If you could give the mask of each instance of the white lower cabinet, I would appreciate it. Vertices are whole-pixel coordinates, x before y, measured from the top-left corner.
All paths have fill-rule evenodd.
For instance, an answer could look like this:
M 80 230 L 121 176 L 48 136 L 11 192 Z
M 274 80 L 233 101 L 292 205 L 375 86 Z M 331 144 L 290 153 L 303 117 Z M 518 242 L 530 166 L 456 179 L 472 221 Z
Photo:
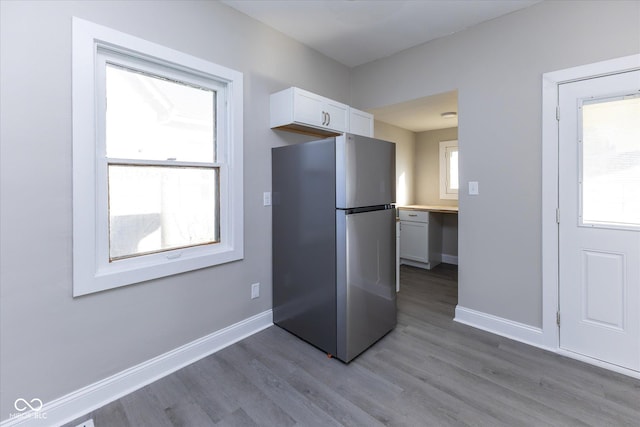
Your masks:
M 400 224 L 400 263 L 427 269 L 430 269 L 441 263 L 442 257 L 442 225 L 441 214 L 423 211 L 407 210 L 399 210 Z

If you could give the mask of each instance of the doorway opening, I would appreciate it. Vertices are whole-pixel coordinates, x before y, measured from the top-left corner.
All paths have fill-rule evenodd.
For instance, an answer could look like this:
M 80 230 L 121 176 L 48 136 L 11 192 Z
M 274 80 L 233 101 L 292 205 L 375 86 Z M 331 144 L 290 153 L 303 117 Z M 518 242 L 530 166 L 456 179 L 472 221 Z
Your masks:
M 458 90 L 447 92 L 424 97 L 388 106 L 367 110 L 375 116 L 375 137 L 396 143 L 397 205 L 400 209 L 399 219 L 401 227 L 399 249 L 402 264 L 431 270 L 439 265 L 457 272 L 458 262 L 458 185 L 461 181 L 458 163 Z M 413 211 L 403 216 L 404 209 Z

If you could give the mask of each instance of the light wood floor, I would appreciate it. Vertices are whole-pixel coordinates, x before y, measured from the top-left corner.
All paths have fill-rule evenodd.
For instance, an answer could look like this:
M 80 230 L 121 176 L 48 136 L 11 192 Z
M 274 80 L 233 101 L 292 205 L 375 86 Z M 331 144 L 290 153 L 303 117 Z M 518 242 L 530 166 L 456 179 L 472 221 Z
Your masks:
M 457 269 L 444 265 L 429 271 L 403 266 L 398 304 L 399 312 L 397 328 L 347 366 L 275 326 L 267 329 L 68 424 L 72 427 L 92 416 L 96 426 L 301 426 L 465 426 L 640 426 L 640 381 L 633 379 L 459 324 L 452 322 L 457 296 Z

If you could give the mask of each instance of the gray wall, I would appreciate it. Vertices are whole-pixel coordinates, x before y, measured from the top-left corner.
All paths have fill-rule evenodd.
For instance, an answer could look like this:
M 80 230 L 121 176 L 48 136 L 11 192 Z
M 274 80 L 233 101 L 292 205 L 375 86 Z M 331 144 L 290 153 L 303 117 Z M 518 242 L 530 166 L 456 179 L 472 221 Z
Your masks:
M 396 172 L 397 190 L 396 201 L 398 205 L 407 205 L 414 204 L 415 194 L 414 176 L 415 164 L 415 134 L 408 130 L 379 121 L 374 121 L 374 137 L 396 143 Z
M 262 206 L 262 192 L 270 190 L 270 148 L 307 138 L 299 135 L 278 133 L 269 129 L 269 94 L 293 84 L 345 103 L 349 103 L 349 69 L 217 2 L 133 2 L 1 2 L 0 7 L 0 103 L 1 239 L 0 376 L 2 383 L 0 419 L 7 419 L 16 398 L 39 398 L 47 402 L 246 318 L 271 308 L 271 210 Z M 244 198 L 245 260 L 78 298 L 72 299 L 71 60 L 71 15 L 77 16 L 244 72 Z M 260 299 L 250 300 L 250 283 L 262 283 Z
M 461 187 L 469 181 L 479 181 L 479 196 L 461 194 L 459 222 L 459 303 L 465 307 L 536 327 L 542 326 L 541 241 L 541 79 L 543 73 L 640 52 L 640 1 L 546 1 L 523 10 L 354 69 L 352 75 L 352 102 L 364 109 L 380 107 L 457 89 L 459 112 L 459 142 L 461 161 Z

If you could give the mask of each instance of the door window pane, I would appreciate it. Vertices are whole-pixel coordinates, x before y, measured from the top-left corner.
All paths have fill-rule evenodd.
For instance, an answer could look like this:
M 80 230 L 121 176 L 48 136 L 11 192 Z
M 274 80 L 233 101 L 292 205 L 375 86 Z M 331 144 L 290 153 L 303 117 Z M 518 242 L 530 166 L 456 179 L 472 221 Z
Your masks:
M 640 97 L 629 97 L 585 102 L 582 107 L 582 223 L 590 225 L 640 226 Z
M 132 256 L 157 252 L 189 246 L 219 242 L 217 193 L 219 183 L 218 168 L 212 168 L 116 165 L 109 165 L 109 227 L 110 257 L 111 261 Z
M 213 90 L 200 88 L 134 71 L 107 63 L 106 72 L 106 93 L 107 97 L 106 128 L 106 145 L 107 157 L 111 158 L 215 162 L 215 113 L 216 94 Z

